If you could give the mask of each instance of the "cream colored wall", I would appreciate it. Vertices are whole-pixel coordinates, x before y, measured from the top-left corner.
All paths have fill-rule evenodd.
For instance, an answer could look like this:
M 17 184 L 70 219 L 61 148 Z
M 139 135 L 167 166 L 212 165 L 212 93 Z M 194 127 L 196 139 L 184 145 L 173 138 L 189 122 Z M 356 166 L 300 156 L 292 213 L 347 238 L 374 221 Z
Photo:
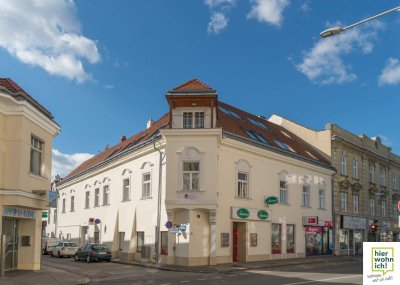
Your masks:
M 183 112 L 204 112 L 205 114 L 204 123 L 204 127 L 206 128 L 210 128 L 211 126 L 211 109 L 208 107 L 177 107 L 172 110 L 172 114 L 173 118 L 172 123 L 172 128 L 176 129 L 180 129 L 183 128 Z M 193 116 L 193 122 L 195 118 Z
M 41 211 L 35 211 L 37 219 L 35 220 L 23 219 L 19 219 L 19 238 L 21 239 L 22 236 L 30 236 L 31 240 L 31 244 L 27 247 L 19 246 L 18 250 L 18 269 L 29 270 L 39 270 L 40 268 L 41 250 L 37 250 L 41 248 Z

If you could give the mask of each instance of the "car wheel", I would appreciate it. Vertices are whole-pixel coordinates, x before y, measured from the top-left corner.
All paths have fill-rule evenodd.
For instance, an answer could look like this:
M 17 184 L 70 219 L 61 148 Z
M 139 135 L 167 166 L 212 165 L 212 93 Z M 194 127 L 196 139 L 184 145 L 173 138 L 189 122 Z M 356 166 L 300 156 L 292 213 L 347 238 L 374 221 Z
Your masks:
M 75 255 L 74 258 L 75 261 L 79 261 L 79 259 L 77 255 Z
M 108 259 L 107 258 L 106 262 L 110 262 L 112 260 Z
M 91 261 L 91 259 L 89 255 L 88 255 L 86 259 L 87 263 L 90 263 Z

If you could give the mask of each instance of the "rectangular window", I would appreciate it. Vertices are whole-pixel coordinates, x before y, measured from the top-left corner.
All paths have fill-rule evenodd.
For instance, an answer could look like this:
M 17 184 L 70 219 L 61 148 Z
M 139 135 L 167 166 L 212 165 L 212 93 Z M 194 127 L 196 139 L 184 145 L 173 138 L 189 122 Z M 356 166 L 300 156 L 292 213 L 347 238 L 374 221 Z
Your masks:
M 237 197 L 247 198 L 249 197 L 248 184 L 248 173 L 240 171 L 238 171 L 237 182 Z
M 303 186 L 302 195 L 302 206 L 305 207 L 310 207 L 310 190 L 309 186 Z
M 109 186 L 107 185 L 103 187 L 103 205 L 109 205 Z
M 55 225 L 57 222 L 57 207 L 54 211 L 53 216 L 53 221 Z
M 199 177 L 200 173 L 199 166 L 199 162 L 183 162 L 183 190 L 199 190 Z
M 369 180 L 371 183 L 375 183 L 375 166 L 372 164 L 370 164 L 369 167 Z
M 321 189 L 319 191 L 319 208 L 321 209 L 325 209 L 325 190 Z
M 393 175 L 392 182 L 392 186 L 393 190 L 397 190 L 397 177 L 394 173 Z
M 358 214 L 359 212 L 359 195 L 355 194 L 353 196 L 353 212 L 354 214 Z
M 184 112 L 183 115 L 183 128 L 193 128 L 193 113 L 191 112 Z
M 41 175 L 42 161 L 42 157 L 43 147 L 44 143 L 40 140 L 37 138 L 33 136 L 31 136 L 31 140 L 30 159 L 30 172 L 36 175 Z
M 141 252 L 142 247 L 144 244 L 144 232 L 137 232 L 137 252 Z
M 340 195 L 340 209 L 342 212 L 346 212 L 347 210 L 347 193 L 345 192 L 341 192 Z
M 161 244 L 160 249 L 161 255 L 168 255 L 168 232 L 166 231 L 162 231 L 161 234 Z
M 375 199 L 371 198 L 370 201 L 370 214 L 371 216 L 375 216 Z
M 272 244 L 271 253 L 274 254 L 279 254 L 282 252 L 281 243 L 281 224 L 271 224 L 271 229 L 272 235 L 271 240 Z
M 99 205 L 100 194 L 100 190 L 101 189 L 97 188 L 96 187 L 95 192 L 94 207 L 98 207 Z
M 74 203 L 75 205 L 75 197 L 73 196 L 71 196 L 70 205 L 70 211 L 73 212 L 74 212 L 75 207 Z
M 151 197 L 151 177 L 150 173 L 146 173 L 142 175 L 143 180 L 142 197 L 142 198 L 146 198 Z
M 387 201 L 383 200 L 381 202 L 381 215 L 382 217 L 386 217 L 386 202 Z
M 287 182 L 281 180 L 280 183 L 280 188 L 279 203 L 286 204 L 288 203 L 288 195 Z
M 123 200 L 121 201 L 129 201 L 130 199 L 130 179 L 128 178 L 124 179 L 123 180 Z
M 386 170 L 383 168 L 381 168 L 380 173 L 380 180 L 381 180 L 380 182 L 382 186 L 386 186 Z
M 62 213 L 65 213 L 66 211 L 66 199 L 64 199 L 66 198 L 62 199 Z
M 352 175 L 353 173 L 353 178 L 358 179 L 358 161 L 359 160 L 355 159 L 353 161 L 353 171 Z
M 193 127 L 198 128 L 204 128 L 204 112 L 195 112 L 195 126 Z
M 125 237 L 125 232 L 119 232 L 119 249 L 120 251 L 123 250 Z
M 295 251 L 295 225 L 286 225 L 286 231 L 287 249 L 287 253 L 294 253 Z
M 85 207 L 87 210 L 90 206 L 89 207 L 90 203 L 89 205 L 90 201 L 90 192 L 88 191 L 86 191 L 85 196 Z
M 341 174 L 343 175 L 347 175 L 347 158 L 345 154 L 343 154 L 341 158 Z
M 393 202 L 392 215 L 393 218 L 398 218 L 398 212 L 397 205 L 398 207 L 398 202 Z

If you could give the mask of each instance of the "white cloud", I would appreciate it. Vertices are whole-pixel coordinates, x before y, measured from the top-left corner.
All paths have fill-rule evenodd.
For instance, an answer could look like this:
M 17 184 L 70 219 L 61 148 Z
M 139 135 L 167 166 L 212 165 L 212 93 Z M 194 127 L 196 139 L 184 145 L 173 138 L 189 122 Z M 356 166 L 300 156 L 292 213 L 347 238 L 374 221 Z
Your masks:
M 301 63 L 296 66 L 297 69 L 304 74 L 314 83 L 323 85 L 330 84 L 341 84 L 350 82 L 355 80 L 357 76 L 352 70 L 352 66 L 344 61 L 343 57 L 351 53 L 361 50 L 361 54 L 368 54 L 372 52 L 373 48 L 373 41 L 376 36 L 376 31 L 383 26 L 377 21 L 374 25 L 365 25 L 363 29 L 356 28 L 346 31 L 339 35 L 319 40 L 310 50 L 306 52 Z
M 394 58 L 389 58 L 387 61 L 385 66 L 382 72 L 379 77 L 379 85 L 394 85 L 400 83 L 400 62 L 398 59 Z
M 379 136 L 372 137 L 370 138 L 375 141 L 377 138 L 378 137 L 380 138 L 382 144 L 389 147 L 392 147 L 392 143 L 390 139 L 387 137 L 383 135 L 377 135 Z
M 217 34 L 227 26 L 228 22 L 228 20 L 225 15 L 219 12 L 214 12 L 211 17 L 211 19 L 208 25 L 208 32 Z
M 234 5 L 236 2 L 236 0 L 204 0 L 204 3 L 211 8 L 221 5 Z
M 289 0 L 252 0 L 253 4 L 251 10 L 247 16 L 249 18 L 254 18 L 261 22 L 265 22 L 275 26 L 280 26 L 283 19 L 282 14 L 284 10 L 289 4 Z
M 52 149 L 52 181 L 57 174 L 62 178 L 69 174 L 69 173 L 77 167 L 83 162 L 92 157 L 93 157 L 93 154 L 85 153 L 65 154 L 56 149 Z
M 108 90 L 110 90 L 114 88 L 115 86 L 111 84 L 107 84 L 106 86 L 105 84 L 105 89 Z
M 80 83 L 92 77 L 85 70 L 83 66 L 83 60 L 93 64 L 100 61 L 100 55 L 98 51 L 96 42 L 82 35 L 79 22 L 76 17 L 76 8 L 73 0 L 0 0 L 0 46 L 23 63 L 41 67 L 50 74 L 65 77 L 71 80 L 75 80 Z
M 311 4 L 307 1 L 306 1 L 300 6 L 300 10 L 306 13 L 310 11 L 311 10 L 310 5 Z

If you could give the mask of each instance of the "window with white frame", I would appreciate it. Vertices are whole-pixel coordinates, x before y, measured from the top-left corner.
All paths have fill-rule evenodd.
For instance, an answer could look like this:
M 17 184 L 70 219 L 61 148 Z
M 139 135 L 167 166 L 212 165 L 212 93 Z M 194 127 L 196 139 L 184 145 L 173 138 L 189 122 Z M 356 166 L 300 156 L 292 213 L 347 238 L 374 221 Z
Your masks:
M 356 179 L 358 179 L 358 161 L 355 157 L 355 159 L 353 159 L 352 177 Z
M 183 128 L 204 128 L 204 119 L 205 117 L 204 112 L 183 112 Z
M 397 206 L 398 208 L 398 202 L 393 202 L 392 215 L 393 218 L 397 218 L 398 216 L 398 211 Z
M 70 198 L 70 211 L 73 212 L 75 211 L 75 198 L 76 197 L 72 196 Z
M 280 186 L 279 199 L 279 203 L 284 204 L 288 204 L 288 194 L 287 181 L 280 180 Z
M 199 190 L 199 179 L 200 171 L 199 167 L 200 163 L 198 161 L 194 161 L 188 162 L 190 161 L 187 161 L 183 162 L 183 190 Z
M 375 200 L 374 198 L 370 198 L 370 214 L 371 216 L 375 216 Z
M 248 179 L 248 173 L 242 171 L 238 171 L 237 176 L 237 197 L 246 198 L 250 197 L 249 196 Z
M 347 158 L 346 154 L 343 154 L 341 158 L 341 174 L 343 175 L 347 175 Z
M 381 200 L 381 215 L 382 217 L 386 217 L 386 200 Z
M 106 184 L 103 188 L 103 205 L 108 205 L 110 204 L 109 197 L 109 186 L 107 185 Z
M 124 179 L 123 180 L 123 197 L 122 201 L 129 201 L 130 199 L 130 178 L 126 178 Z
M 325 190 L 323 189 L 319 189 L 319 208 L 321 209 L 325 209 Z
M 386 186 L 386 172 L 385 168 L 382 168 L 381 166 L 380 173 L 380 183 L 382 186 Z
M 358 194 L 354 194 L 353 197 L 353 212 L 354 214 L 358 214 L 359 212 L 359 196 Z
M 194 127 L 197 128 L 204 128 L 204 112 L 195 112 L 195 116 Z
M 147 198 L 151 197 L 151 175 L 148 171 L 148 173 L 144 173 L 142 176 L 143 185 L 142 188 L 142 198 Z
M 370 164 L 369 167 L 369 180 L 371 183 L 375 183 L 375 166 L 374 164 Z
M 30 159 L 30 172 L 33 174 L 41 176 L 42 160 L 42 155 L 44 143 L 39 139 L 37 137 L 31 136 L 31 140 Z
M 340 209 L 342 212 L 346 212 L 347 210 L 347 193 L 345 192 L 340 192 Z
M 94 203 L 94 207 L 98 207 L 99 206 L 100 194 L 100 189 L 98 188 L 96 188 L 95 191 Z
M 392 186 L 393 190 L 395 190 L 396 192 L 397 188 L 397 175 L 395 174 L 393 174 L 392 181 Z
M 65 213 L 66 211 L 66 198 L 63 198 L 62 201 L 62 213 Z
M 302 190 L 302 206 L 305 207 L 310 207 L 310 187 L 306 185 L 303 185 Z
M 85 207 L 87 210 L 90 206 L 89 207 L 90 203 L 90 193 L 91 192 L 87 191 L 85 193 Z

